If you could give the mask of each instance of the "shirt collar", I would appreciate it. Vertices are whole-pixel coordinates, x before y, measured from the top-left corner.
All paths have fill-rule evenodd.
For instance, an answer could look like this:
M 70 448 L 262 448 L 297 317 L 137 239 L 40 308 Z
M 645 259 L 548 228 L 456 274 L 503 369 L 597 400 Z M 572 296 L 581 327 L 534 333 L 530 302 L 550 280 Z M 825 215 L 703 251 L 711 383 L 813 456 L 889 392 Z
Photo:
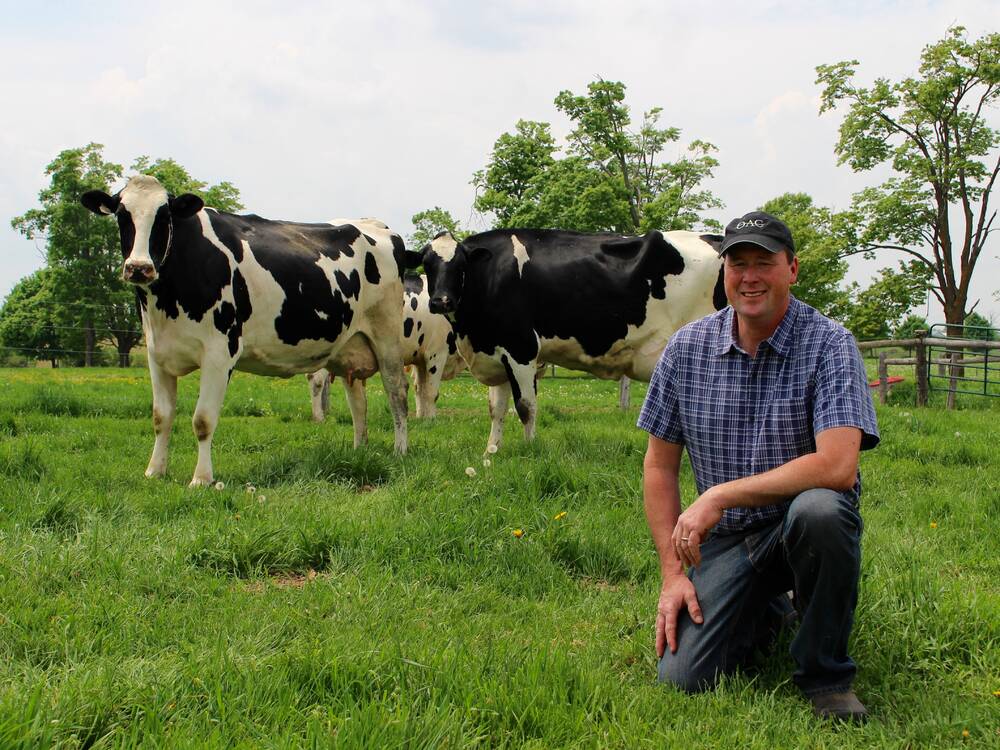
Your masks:
M 795 322 L 802 304 L 794 296 L 790 296 L 789 305 L 779 325 L 772 335 L 761 344 L 766 343 L 776 352 L 784 357 L 789 354 Z M 727 306 L 720 315 L 718 332 L 715 350 L 716 355 L 721 356 L 734 349 L 740 350 L 733 334 L 734 312 L 732 306 Z

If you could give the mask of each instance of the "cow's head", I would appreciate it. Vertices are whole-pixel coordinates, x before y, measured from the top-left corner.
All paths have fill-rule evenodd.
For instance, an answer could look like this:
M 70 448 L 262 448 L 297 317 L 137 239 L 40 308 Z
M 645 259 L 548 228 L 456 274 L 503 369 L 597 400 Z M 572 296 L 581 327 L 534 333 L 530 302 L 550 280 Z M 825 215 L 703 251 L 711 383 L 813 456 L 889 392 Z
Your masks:
M 156 281 L 170 253 L 174 221 L 194 216 L 204 205 L 200 198 L 192 194 L 171 197 L 153 176 L 138 175 L 131 178 L 123 189 L 113 197 L 97 189 L 83 194 L 80 202 L 97 215 L 114 215 L 118 221 L 124 262 L 121 276 L 126 281 L 143 287 Z
M 415 255 L 416 257 L 408 264 L 412 266 L 415 262 L 423 265 L 428 281 L 429 308 L 431 312 L 449 315 L 454 313 L 458 306 L 463 290 L 465 272 L 468 261 L 467 250 L 463 243 L 458 242 L 450 232 L 444 231 L 437 235 Z

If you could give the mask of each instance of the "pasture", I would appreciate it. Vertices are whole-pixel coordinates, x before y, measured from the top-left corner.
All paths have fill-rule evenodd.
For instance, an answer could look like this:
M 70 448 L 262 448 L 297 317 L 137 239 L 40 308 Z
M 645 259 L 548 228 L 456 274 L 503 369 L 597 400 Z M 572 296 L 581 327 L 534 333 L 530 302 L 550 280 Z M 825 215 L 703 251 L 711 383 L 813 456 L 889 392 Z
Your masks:
M 642 512 L 640 474 L 646 436 L 633 426 L 644 385 L 633 383 L 632 411 L 618 411 L 616 383 L 574 377 L 546 378 L 539 385 L 539 438 L 525 445 L 515 416 L 508 417 L 504 446 L 485 466 L 486 389 L 465 376 L 444 384 L 436 422 L 410 421 L 410 455 L 392 454 L 392 421 L 380 386 L 369 383 L 371 447 L 352 451 L 350 422 L 339 384 L 331 388 L 332 415 L 322 426 L 310 422 L 307 382 L 234 375 L 215 438 L 214 467 L 222 489 L 187 490 L 197 453 L 190 425 L 198 375 L 182 378 L 167 479 L 142 478 L 152 445 L 148 374 L 135 370 L 0 370 L 0 747 L 234 746 L 443 747 L 997 747 L 1000 738 L 1000 404 L 961 398 L 958 412 L 912 408 L 912 386 L 898 387 L 889 406 L 878 408 L 883 445 L 863 456 L 864 564 L 852 652 L 861 667 L 855 689 L 873 714 L 868 726 L 832 728 L 816 721 L 790 681 L 791 663 L 783 649 L 755 672 L 736 675 L 712 693 L 689 697 L 656 684 L 651 632 L 660 576 Z M 684 468 L 685 501 L 694 498 L 690 472 Z

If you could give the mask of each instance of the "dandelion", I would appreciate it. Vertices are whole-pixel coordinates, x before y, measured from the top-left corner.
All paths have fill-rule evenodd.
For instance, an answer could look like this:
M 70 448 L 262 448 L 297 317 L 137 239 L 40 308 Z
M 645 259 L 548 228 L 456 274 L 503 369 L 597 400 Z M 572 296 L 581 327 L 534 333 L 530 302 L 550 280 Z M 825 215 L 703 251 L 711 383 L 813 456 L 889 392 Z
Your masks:
M 970 733 L 968 729 L 963 729 L 962 732 L 962 738 L 966 738 L 970 737 Z
M 904 417 L 909 417 L 911 416 L 909 412 L 903 412 L 902 415 Z
M 246 487 L 246 492 L 251 495 L 252 495 L 257 492 L 256 491 L 256 487 L 252 485 L 248 484 Z
M 566 517 L 567 513 L 567 512 L 563 511 L 558 513 L 553 517 L 553 520 L 557 520 L 555 521 L 561 520 Z
M 961 437 L 961 433 L 958 431 L 957 430 L 954 434 L 955 437 L 957 438 Z
M 494 444 L 490 444 L 485 451 L 489 454 L 493 454 L 497 453 L 498 449 L 498 446 Z
M 218 491 L 222 491 L 225 487 L 225 486 L 224 482 L 220 481 L 219 481 L 215 483 L 214 488 Z
M 999 698 L 1000 698 L 1000 690 L 997 690 L 993 691 L 993 696 Z
M 932 522 L 929 523 L 931 529 L 936 529 L 938 525 L 937 523 L 932 521 Z
M 234 514 L 234 520 L 239 521 L 241 517 L 239 512 L 238 514 L 238 512 Z
M 262 495 L 258 496 L 258 503 L 263 505 L 266 500 L 266 496 Z
M 476 475 L 476 471 L 473 467 L 469 466 L 465 470 L 466 475 L 471 478 L 475 477 Z
M 525 532 L 521 529 L 514 529 L 512 533 L 515 538 L 519 538 L 523 537 L 524 533 Z
M 487 458 L 488 459 L 483 459 L 482 464 L 484 468 L 489 468 L 491 465 L 491 460 Z

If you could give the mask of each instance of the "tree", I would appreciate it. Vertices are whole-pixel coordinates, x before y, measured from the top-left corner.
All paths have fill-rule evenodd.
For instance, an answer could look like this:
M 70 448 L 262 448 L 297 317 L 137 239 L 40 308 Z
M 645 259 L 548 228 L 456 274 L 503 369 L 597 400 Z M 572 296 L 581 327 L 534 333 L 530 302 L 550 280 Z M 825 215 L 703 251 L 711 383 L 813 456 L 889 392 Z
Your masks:
M 206 205 L 223 212 L 235 212 L 243 209 L 239 190 L 227 180 L 211 186 L 190 176 L 186 169 L 170 158 L 151 161 L 149 156 L 140 156 L 132 163 L 132 169 L 137 173 L 150 175 L 156 178 L 170 194 L 175 196 L 187 193 L 192 193 L 202 198 Z
M 32 359 L 49 360 L 54 368 L 58 366 L 58 356 L 64 346 L 61 340 L 60 331 L 50 290 L 47 284 L 51 273 L 46 269 L 40 269 L 22 279 L 13 288 L 0 308 L 0 344 L 5 348 L 14 350 Z
M 928 281 L 926 269 L 918 262 L 901 263 L 898 269 L 884 268 L 880 270 L 874 282 L 864 290 L 856 283 L 849 288 L 851 300 L 844 323 L 859 340 L 887 338 L 899 325 L 904 316 L 922 299 Z
M 473 183 L 478 191 L 475 208 L 494 214 L 496 226 L 556 227 L 581 231 L 611 231 L 633 234 L 653 229 L 689 229 L 699 224 L 719 229 L 718 222 L 700 219 L 702 212 L 722 205 L 710 192 L 699 187 L 717 165 L 712 144 L 697 140 L 690 144 L 687 155 L 674 162 L 662 161 L 663 149 L 681 138 L 678 127 L 659 127 L 661 107 L 644 113 L 640 127 L 633 131 L 623 83 L 599 80 L 589 84 L 586 96 L 562 90 L 555 100 L 555 107 L 574 123 L 563 158 L 556 159 L 557 146 L 547 123 L 519 120 L 514 134 L 504 133 L 497 141 L 487 167 L 474 174 Z
M 777 217 L 788 226 L 795 241 L 796 252 L 800 260 L 798 279 L 794 288 L 795 296 L 829 316 L 839 320 L 845 319 L 850 300 L 847 290 L 841 285 L 849 266 L 842 256 L 845 250 L 841 241 L 841 234 L 834 228 L 839 218 L 828 209 L 814 205 L 812 198 L 804 193 L 786 193 L 766 202 L 760 209 Z
M 969 42 L 963 27 L 951 27 L 943 40 L 923 48 L 918 76 L 895 82 L 879 77 L 869 89 L 853 83 L 858 60 L 817 66 L 817 82 L 823 86 L 820 112 L 831 111 L 843 102 L 849 108 L 840 128 L 836 150 L 840 163 L 846 163 L 855 171 L 866 171 L 885 163 L 896 173 L 880 186 L 868 188 L 855 195 L 852 202 L 853 224 L 845 223 L 847 240 L 855 252 L 897 251 L 908 255 L 925 268 L 933 282 L 930 288 L 943 307 L 950 335 L 956 335 L 967 314 L 969 285 L 997 213 L 989 208 L 991 192 L 1000 169 L 1000 133 L 988 125 L 984 118 L 1000 98 L 1000 34 L 993 33 Z
M 893 338 L 900 339 L 911 339 L 916 338 L 916 334 L 921 331 L 926 333 L 930 331 L 930 326 L 925 317 L 915 314 L 910 314 L 903 319 L 893 332 Z
M 971 312 L 966 318 L 964 322 L 966 329 L 962 334 L 965 338 L 989 341 L 997 340 L 1000 336 L 997 326 L 984 316 L 975 312 Z
M 30 239 L 44 238 L 46 242 L 45 258 L 50 272 L 48 287 L 57 310 L 56 316 L 64 326 L 82 328 L 84 333 L 84 366 L 93 366 L 99 329 L 118 327 L 120 320 L 114 309 L 120 307 L 124 289 L 119 274 L 121 259 L 117 227 L 111 222 L 99 222 L 80 203 L 80 195 L 91 189 L 108 190 L 108 185 L 121 178 L 122 166 L 103 160 L 101 144 L 91 143 L 82 148 L 64 150 L 45 168 L 51 184 L 39 192 L 40 208 L 32 209 L 11 221 L 12 226 Z M 135 313 L 124 325 L 133 331 L 138 329 Z
M 446 210 L 436 206 L 419 212 L 411 217 L 411 221 L 414 226 L 414 232 L 409 237 L 409 247 L 414 250 L 421 248 L 429 242 L 434 236 L 443 231 L 448 231 L 460 241 L 471 233 L 461 229 L 457 220 Z

